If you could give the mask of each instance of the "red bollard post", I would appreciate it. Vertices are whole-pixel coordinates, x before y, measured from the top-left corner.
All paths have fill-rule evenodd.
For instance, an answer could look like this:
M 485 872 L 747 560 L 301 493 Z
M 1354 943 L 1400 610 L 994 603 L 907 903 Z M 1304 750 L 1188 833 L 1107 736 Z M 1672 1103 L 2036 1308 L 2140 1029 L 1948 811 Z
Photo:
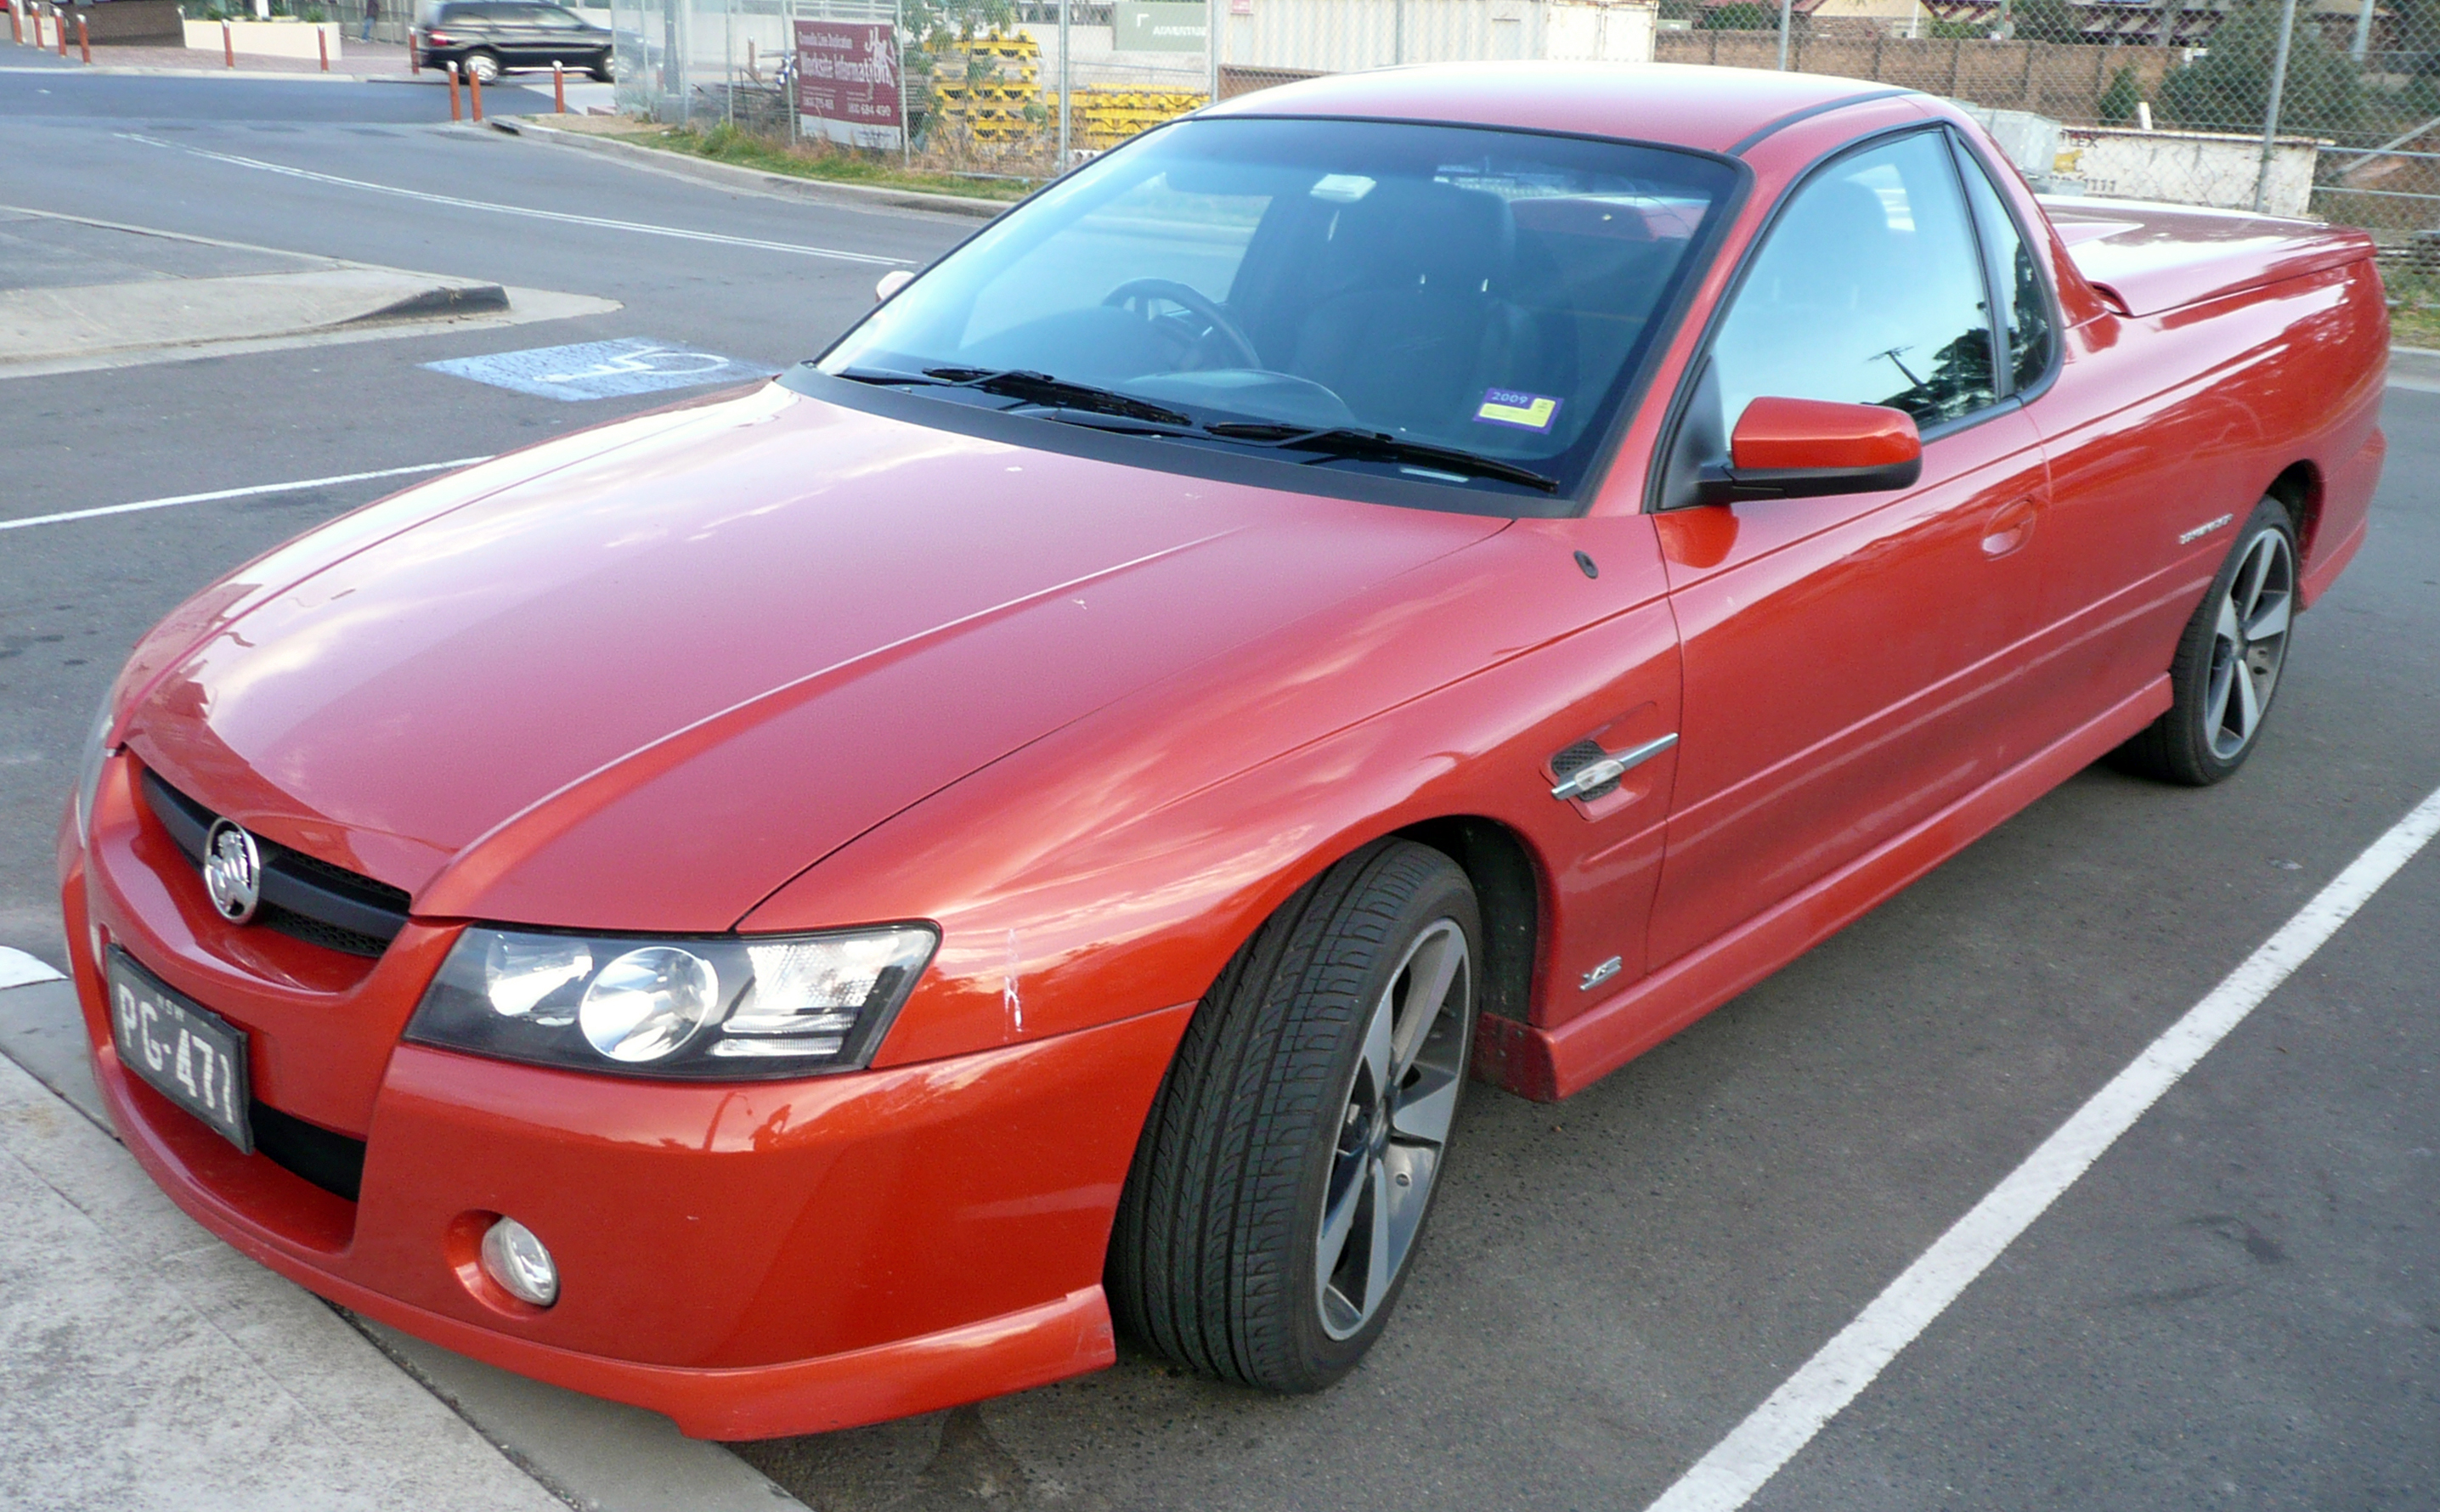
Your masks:
M 471 121 L 478 124 L 483 121 L 483 115 L 481 96 L 481 76 L 470 69 L 468 75 Z
M 563 116 L 566 115 L 564 72 L 561 62 L 555 60 L 552 64 L 554 92 L 554 115 Z
M 81 62 L 88 66 L 91 62 L 91 58 L 86 19 L 81 13 L 77 16 L 78 38 Z
M 327 27 L 317 25 L 315 28 L 319 52 L 320 70 L 324 72 L 330 71 L 329 45 L 329 33 Z
M 57 33 L 57 55 L 64 59 L 67 53 L 66 41 L 66 24 L 64 12 L 55 5 L 53 14 L 54 27 Z
M 224 19 L 222 25 L 225 67 L 233 70 L 235 65 L 233 44 L 233 36 L 229 22 Z
M 447 64 L 447 70 L 450 100 L 451 119 L 453 123 L 460 121 L 462 116 L 458 87 L 458 65 L 453 61 Z
M 12 5 L 9 11 L 13 44 L 22 45 L 24 41 L 21 19 L 17 7 Z

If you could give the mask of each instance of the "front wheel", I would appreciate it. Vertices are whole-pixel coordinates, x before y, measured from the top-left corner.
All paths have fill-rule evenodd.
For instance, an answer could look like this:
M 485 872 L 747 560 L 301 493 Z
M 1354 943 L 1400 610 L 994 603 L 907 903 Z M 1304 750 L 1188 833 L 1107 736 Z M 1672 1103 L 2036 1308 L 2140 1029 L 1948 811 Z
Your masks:
M 2279 500 L 2266 497 L 2252 511 L 2180 641 L 2171 667 L 2174 703 L 2171 709 L 2112 755 L 2120 769 L 2189 786 L 2212 785 L 2235 773 L 2253 749 L 2281 678 L 2296 605 L 2298 552 L 2290 515 Z
M 1198 1008 L 1155 1103 L 1121 1202 L 1108 1268 L 1109 1298 L 1122 1326 L 1171 1359 L 1205 1374 L 1286 1393 L 1319 1390 L 1351 1370 L 1382 1331 L 1408 1272 L 1434 1196 L 1465 1078 L 1479 993 L 1480 912 L 1466 875 L 1441 851 L 1396 840 L 1361 850 L 1303 888 L 1239 952 Z
M 605 52 L 595 60 L 586 70 L 593 80 L 605 83 L 615 81 L 614 62 L 611 55 Z

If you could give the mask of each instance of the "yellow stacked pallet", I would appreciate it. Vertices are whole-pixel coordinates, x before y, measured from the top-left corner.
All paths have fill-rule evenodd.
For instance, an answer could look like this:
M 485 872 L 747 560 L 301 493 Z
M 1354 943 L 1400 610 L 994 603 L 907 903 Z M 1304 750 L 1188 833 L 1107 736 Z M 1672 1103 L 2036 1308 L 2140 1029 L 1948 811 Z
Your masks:
M 1080 146 L 1098 149 L 1113 146 L 1153 127 L 1202 106 L 1208 98 L 1202 92 L 1101 85 L 1077 90 L 1074 95 L 1075 121 L 1072 135 Z M 1055 131 L 1056 114 L 1054 103 L 1050 124 Z
M 1014 37 L 983 37 L 949 43 L 938 50 L 933 95 L 942 122 L 962 128 L 976 142 L 1001 143 L 1025 139 L 1039 133 L 1040 121 L 1026 118 L 1029 109 L 1041 116 L 1042 93 L 1036 81 L 1039 66 L 1039 48 L 1032 38 L 1021 33 Z

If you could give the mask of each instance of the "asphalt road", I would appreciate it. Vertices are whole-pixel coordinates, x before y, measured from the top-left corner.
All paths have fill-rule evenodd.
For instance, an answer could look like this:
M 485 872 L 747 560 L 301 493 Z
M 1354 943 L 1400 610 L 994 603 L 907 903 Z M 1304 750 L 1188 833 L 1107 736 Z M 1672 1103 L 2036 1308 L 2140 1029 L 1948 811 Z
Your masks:
M 1480 1088 L 1463 1114 L 1444 1200 L 1397 1320 L 1366 1366 L 1327 1395 L 1283 1401 L 1203 1382 L 1130 1353 L 1114 1371 L 943 1415 L 739 1450 L 816 1507 L 1635 1508 L 1663 1490 L 2082 1102 L 2440 780 L 2440 396 L 2391 392 L 2391 458 L 2369 548 L 2299 631 L 2263 748 L 2234 781 L 2190 792 L 2089 770 L 1881 909 L 1669 1043 L 1565 1105 L 1539 1108 Z M 1775 1508 L 2430 1506 L 2440 1503 L 2440 850 L 2418 859 L 2154 1109 L 1755 1501 Z M 660 401 L 663 397 L 563 405 L 423 370 L 433 359 L 619 336 L 653 335 L 774 367 L 815 349 L 869 301 L 875 264 L 530 219 L 329 180 L 917 261 L 955 242 L 973 223 L 743 196 L 493 133 L 315 123 L 326 85 L 216 83 L 225 95 L 147 94 L 140 108 L 60 98 L 76 81 L 0 74 L 0 132 L 41 150 L 0 154 L 0 202 L 620 300 L 619 313 L 500 330 L 0 382 L 0 519 L 491 452 Z M 90 711 L 117 661 L 160 613 L 225 566 L 381 490 L 366 484 L 0 533 L 0 941 L 59 959 L 49 841 Z

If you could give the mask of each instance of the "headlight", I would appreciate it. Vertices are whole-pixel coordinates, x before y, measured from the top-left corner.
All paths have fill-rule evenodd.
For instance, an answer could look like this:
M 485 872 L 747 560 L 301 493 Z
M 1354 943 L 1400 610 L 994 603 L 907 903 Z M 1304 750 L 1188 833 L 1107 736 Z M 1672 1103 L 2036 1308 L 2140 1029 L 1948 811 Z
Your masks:
M 81 845 L 90 845 L 92 821 L 101 776 L 112 748 L 105 744 L 111 730 L 114 710 L 111 695 L 106 691 L 101 706 L 84 743 L 82 762 L 73 801 L 77 831 Z
M 637 937 L 555 934 L 475 926 L 462 933 L 411 1019 L 404 1037 L 410 1041 L 532 1063 L 647 1076 L 722 1079 L 796 1076 L 864 1065 L 939 943 L 931 926 L 908 924 L 798 936 Z

